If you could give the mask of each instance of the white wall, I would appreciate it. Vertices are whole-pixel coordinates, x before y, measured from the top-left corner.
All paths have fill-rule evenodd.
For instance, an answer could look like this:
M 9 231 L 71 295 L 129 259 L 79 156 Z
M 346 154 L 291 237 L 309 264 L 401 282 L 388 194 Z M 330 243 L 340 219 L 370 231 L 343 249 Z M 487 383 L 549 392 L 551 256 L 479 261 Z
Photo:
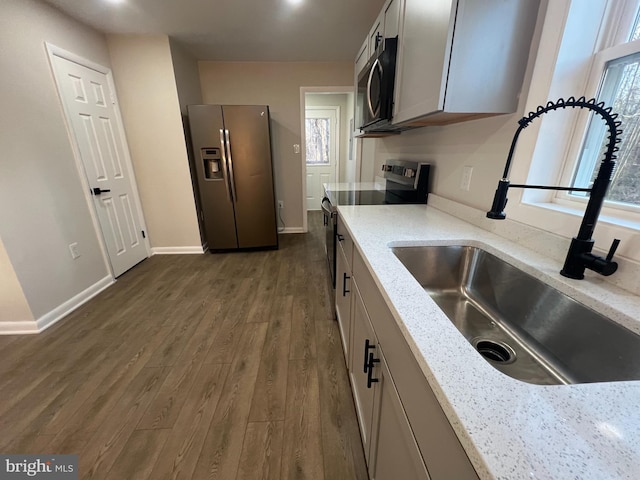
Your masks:
M 117 92 L 134 168 L 152 248 L 157 253 L 177 251 L 202 251 L 181 115 L 173 63 L 168 36 L 108 35 L 108 43 Z
M 173 39 L 169 39 L 171 58 L 173 66 L 173 71 L 181 114 L 186 115 L 187 111 L 186 106 L 192 104 L 202 104 L 202 97 L 198 65 L 198 61 Z
M 199 195 L 197 179 L 191 145 L 190 134 L 187 113 L 187 105 L 202 104 L 202 97 L 198 65 L 196 58 L 191 55 L 180 45 L 174 39 L 169 39 L 175 79 L 182 118 L 183 127 L 189 162 L 190 176 L 193 188 L 193 194 L 197 215 L 197 219 L 200 232 L 200 244 L 203 245 L 206 243 L 202 209 Z
M 92 222 L 88 203 L 82 189 L 62 110 L 45 48 L 45 41 L 105 66 L 110 66 L 108 49 L 103 35 L 67 17 L 42 2 L 31 0 L 2 0 L 0 24 L 0 103 L 2 110 L 0 117 L 0 233 L 11 267 L 5 260 L 0 270 L 0 285 L 11 283 L 13 291 L 17 293 L 16 278 L 19 283 L 31 313 L 18 297 L 18 310 L 6 304 L 6 295 L 0 295 L 0 311 L 12 311 L 23 318 L 12 318 L 16 321 L 38 319 L 109 275 Z M 81 255 L 77 260 L 72 260 L 67 246 L 77 241 Z
M 349 62 L 331 63 L 305 63 L 299 62 L 279 63 L 223 62 L 199 62 L 201 83 L 204 103 L 213 104 L 262 104 L 270 106 L 276 197 L 284 202 L 282 216 L 287 228 L 303 228 L 303 216 L 306 212 L 302 197 L 302 158 L 300 153 L 296 154 L 293 149 L 293 144 L 301 144 L 300 87 L 332 86 L 349 85 L 353 84 L 353 64 Z

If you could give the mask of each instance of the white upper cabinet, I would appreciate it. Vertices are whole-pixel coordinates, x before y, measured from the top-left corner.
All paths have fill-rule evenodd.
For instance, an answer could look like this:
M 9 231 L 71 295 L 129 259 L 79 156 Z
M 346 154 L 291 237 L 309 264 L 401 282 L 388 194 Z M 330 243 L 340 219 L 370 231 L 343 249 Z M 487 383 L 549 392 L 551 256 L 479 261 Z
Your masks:
M 366 64 L 369 58 L 368 41 L 368 37 L 358 51 L 355 61 L 355 67 L 356 83 L 358 74 Z
M 499 114 L 515 112 L 517 106 L 540 2 L 536 0 L 394 0 L 399 10 L 399 45 L 396 74 L 393 123 L 410 126 L 439 125 Z
M 377 18 L 372 27 L 369 34 L 368 46 L 369 50 L 369 57 L 376 51 L 379 44 L 384 38 L 384 8 Z
M 384 15 L 384 28 L 383 33 L 385 38 L 391 38 L 395 37 L 399 35 L 399 30 L 400 8 L 402 0 L 391 0 L 386 3 L 383 9 Z

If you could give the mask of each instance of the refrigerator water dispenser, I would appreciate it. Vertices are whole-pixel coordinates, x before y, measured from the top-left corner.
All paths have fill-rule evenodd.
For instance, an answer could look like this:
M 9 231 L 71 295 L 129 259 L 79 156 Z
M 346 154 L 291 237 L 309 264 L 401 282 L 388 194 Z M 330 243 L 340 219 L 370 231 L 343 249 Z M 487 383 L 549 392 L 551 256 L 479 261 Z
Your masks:
M 213 180 L 223 178 L 221 164 L 221 157 L 219 148 L 201 148 L 201 155 L 204 165 L 205 178 Z

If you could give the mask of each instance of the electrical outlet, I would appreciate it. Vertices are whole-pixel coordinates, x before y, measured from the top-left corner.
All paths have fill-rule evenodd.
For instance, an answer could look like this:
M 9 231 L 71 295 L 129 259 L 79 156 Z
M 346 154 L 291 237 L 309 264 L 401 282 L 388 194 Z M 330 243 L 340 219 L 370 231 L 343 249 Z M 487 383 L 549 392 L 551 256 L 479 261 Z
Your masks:
M 293 147 L 294 154 L 299 154 L 300 152 L 300 145 L 298 144 L 294 144 Z
M 278 200 L 278 208 L 280 209 L 284 208 L 284 202 L 282 200 Z
M 460 183 L 460 189 L 465 191 L 469 191 L 470 189 L 470 185 L 472 176 L 473 168 L 472 166 L 464 166 L 462 171 L 462 175 Z
M 69 244 L 69 248 L 72 259 L 76 259 L 81 256 L 78 248 L 78 244 L 79 243 L 75 242 L 71 244 Z

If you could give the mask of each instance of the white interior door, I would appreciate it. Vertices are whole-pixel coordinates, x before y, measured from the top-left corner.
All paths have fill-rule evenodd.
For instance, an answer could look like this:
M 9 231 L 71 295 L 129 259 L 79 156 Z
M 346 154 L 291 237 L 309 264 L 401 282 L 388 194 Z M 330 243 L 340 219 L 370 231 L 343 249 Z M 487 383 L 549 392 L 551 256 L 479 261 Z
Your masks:
M 305 135 L 307 180 L 306 184 L 307 202 L 307 210 L 320 210 L 323 193 L 322 183 L 336 183 L 337 175 L 339 140 L 338 120 L 339 116 L 339 107 L 308 107 L 305 111 Z
M 59 91 L 69 126 L 84 168 L 88 185 L 91 190 L 97 218 L 114 276 L 118 276 L 147 257 L 148 253 L 144 240 L 141 221 L 134 195 L 133 177 L 128 167 L 128 153 L 113 92 L 107 74 L 67 59 L 52 52 L 51 60 Z

